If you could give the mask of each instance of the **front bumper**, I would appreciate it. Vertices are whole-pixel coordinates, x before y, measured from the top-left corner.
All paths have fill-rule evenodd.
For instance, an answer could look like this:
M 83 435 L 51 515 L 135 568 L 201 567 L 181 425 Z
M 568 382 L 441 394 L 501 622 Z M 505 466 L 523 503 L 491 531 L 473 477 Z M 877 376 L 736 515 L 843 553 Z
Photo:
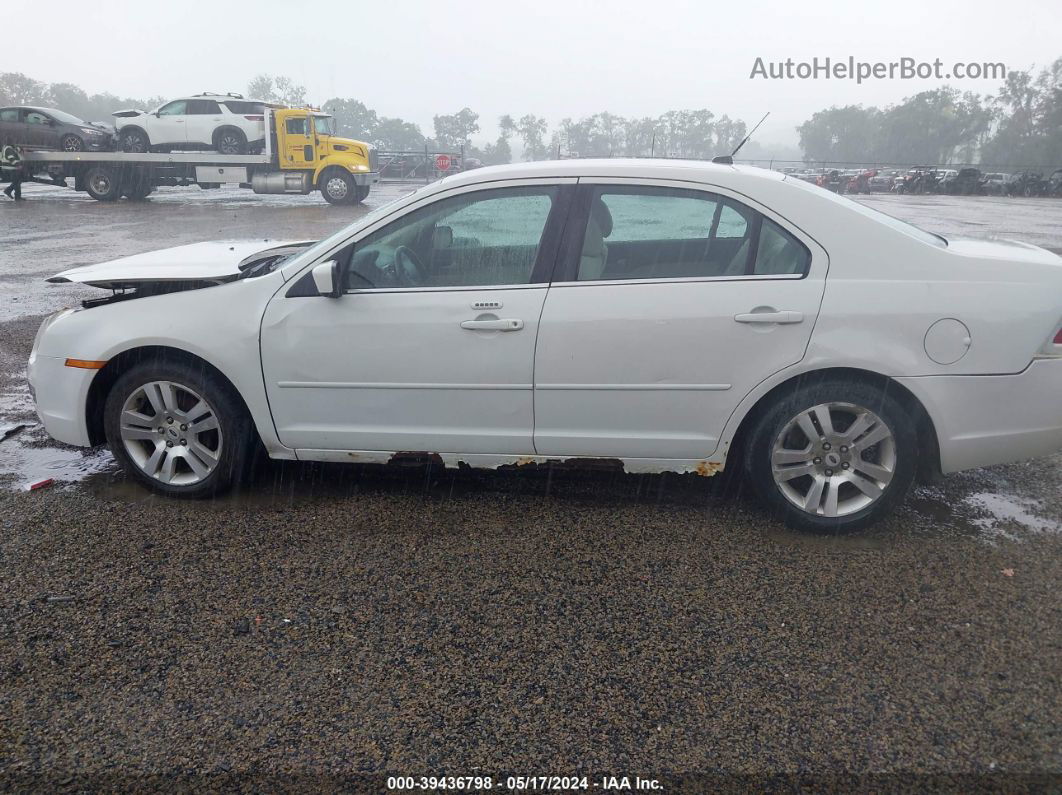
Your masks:
M 371 171 L 369 172 L 351 172 L 351 175 L 356 185 L 365 186 L 378 183 L 380 179 L 380 175 L 378 171 Z
M 1012 375 L 970 376 L 928 376 L 896 379 L 920 400 L 934 422 L 940 449 L 941 471 L 947 473 L 976 467 L 1014 462 L 1052 454 L 1062 449 L 1062 359 L 1036 359 L 1023 372 Z
M 90 385 L 98 370 L 88 370 L 64 366 L 66 359 L 38 355 L 34 350 L 30 357 L 28 365 L 28 378 L 38 417 L 51 437 L 66 444 L 85 447 L 91 446 L 87 423 L 86 406 Z

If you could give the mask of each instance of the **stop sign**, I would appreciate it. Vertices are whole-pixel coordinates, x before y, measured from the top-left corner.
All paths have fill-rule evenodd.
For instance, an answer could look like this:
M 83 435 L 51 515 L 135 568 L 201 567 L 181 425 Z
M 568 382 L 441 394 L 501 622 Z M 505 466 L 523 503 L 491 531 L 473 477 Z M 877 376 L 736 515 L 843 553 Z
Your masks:
M 435 166 L 440 171 L 448 171 L 451 167 L 452 164 L 450 155 L 445 154 L 440 154 L 435 157 Z

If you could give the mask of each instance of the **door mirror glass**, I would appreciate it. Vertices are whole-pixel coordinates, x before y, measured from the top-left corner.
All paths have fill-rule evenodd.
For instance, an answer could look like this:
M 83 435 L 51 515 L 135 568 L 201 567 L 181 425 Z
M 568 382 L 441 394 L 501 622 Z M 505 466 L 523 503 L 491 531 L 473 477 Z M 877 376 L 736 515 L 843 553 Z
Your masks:
M 312 278 L 319 294 L 323 296 L 337 298 L 340 294 L 340 284 L 339 263 L 333 259 L 314 266 L 312 270 Z

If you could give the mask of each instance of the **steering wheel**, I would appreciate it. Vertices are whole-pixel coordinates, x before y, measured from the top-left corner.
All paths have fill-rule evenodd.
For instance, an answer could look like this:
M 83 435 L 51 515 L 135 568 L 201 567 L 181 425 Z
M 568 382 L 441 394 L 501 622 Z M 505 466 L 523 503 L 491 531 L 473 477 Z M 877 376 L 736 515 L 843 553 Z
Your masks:
M 393 257 L 396 275 L 401 286 L 420 286 L 426 282 L 426 272 L 416 253 L 409 246 L 401 245 L 394 250 Z

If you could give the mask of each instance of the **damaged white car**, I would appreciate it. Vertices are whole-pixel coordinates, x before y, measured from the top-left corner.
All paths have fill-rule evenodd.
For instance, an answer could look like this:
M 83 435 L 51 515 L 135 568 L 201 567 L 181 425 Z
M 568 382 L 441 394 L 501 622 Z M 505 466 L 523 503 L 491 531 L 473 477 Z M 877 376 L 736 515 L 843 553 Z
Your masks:
M 47 318 L 36 338 L 29 368 L 38 411 L 50 435 L 75 446 L 108 443 L 132 478 L 166 495 L 193 497 L 215 494 L 238 480 L 256 447 L 279 459 L 384 462 L 405 454 L 478 467 L 595 459 L 636 472 L 716 472 L 738 460 L 772 511 L 796 527 L 837 532 L 856 528 L 884 514 L 901 499 L 915 477 L 1044 455 L 1062 447 L 1062 258 L 1034 246 L 998 241 L 944 240 L 795 179 L 759 169 L 676 161 L 575 160 L 488 168 L 448 178 L 377 210 L 325 241 L 198 244 L 67 271 L 53 278 L 100 286 L 112 294 Z

